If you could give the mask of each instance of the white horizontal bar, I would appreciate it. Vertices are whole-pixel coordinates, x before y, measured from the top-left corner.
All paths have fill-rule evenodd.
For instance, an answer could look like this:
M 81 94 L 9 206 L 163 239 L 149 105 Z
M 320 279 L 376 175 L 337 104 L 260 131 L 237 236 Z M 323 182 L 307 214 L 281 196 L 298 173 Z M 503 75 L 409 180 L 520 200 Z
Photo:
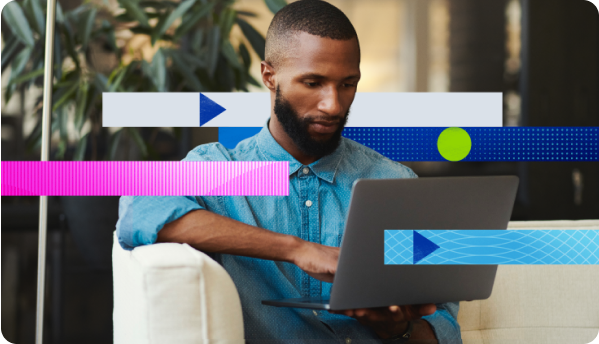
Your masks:
M 502 127 L 503 100 L 502 93 L 357 93 L 351 108 L 347 127 Z M 199 93 L 104 93 L 103 108 L 103 127 L 199 127 Z M 204 127 L 262 127 L 270 114 L 270 93 L 202 93 L 227 110 L 204 125 Z

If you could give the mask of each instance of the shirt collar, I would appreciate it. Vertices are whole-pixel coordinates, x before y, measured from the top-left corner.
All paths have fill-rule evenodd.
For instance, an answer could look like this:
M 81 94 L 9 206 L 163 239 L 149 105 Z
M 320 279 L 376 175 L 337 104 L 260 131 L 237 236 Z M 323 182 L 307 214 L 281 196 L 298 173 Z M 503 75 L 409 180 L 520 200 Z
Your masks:
M 268 119 L 260 132 L 256 136 L 256 141 L 260 151 L 266 161 L 289 161 L 289 174 L 291 175 L 298 171 L 303 165 L 298 161 L 282 147 L 275 140 L 269 130 L 268 125 L 270 119 Z M 319 178 L 331 183 L 333 182 L 335 177 L 338 166 L 345 152 L 345 141 L 341 139 L 340 145 L 332 154 L 325 156 L 309 165 L 308 166 L 315 174 Z

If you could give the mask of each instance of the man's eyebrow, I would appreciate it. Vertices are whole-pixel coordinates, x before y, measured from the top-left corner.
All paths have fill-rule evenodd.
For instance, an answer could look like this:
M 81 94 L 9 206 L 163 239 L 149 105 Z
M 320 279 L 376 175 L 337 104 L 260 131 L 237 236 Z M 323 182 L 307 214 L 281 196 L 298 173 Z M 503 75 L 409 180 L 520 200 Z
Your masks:
M 301 79 L 326 79 L 326 77 L 322 75 L 314 73 L 306 73 L 306 74 L 299 75 Z M 355 79 L 359 79 L 360 77 L 360 75 L 351 75 L 349 76 L 344 78 L 344 80 Z

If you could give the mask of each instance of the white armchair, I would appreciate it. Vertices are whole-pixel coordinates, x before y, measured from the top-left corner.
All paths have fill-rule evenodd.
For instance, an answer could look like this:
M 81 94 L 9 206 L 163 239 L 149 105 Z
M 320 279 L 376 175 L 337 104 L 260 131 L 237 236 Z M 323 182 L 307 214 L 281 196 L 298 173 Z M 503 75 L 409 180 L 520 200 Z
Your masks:
M 122 344 L 163 343 L 191 344 L 204 343 L 225 344 L 244 343 L 244 337 L 241 304 L 235 285 L 224 268 L 205 254 L 185 244 L 165 243 L 135 248 L 132 252 L 124 250 L 120 247 L 115 232 L 113 250 L 114 308 L 113 315 L 114 343 Z
M 114 344 L 160 343 L 242 343 L 244 337 L 241 304 L 235 287 L 230 277 L 222 267 L 206 255 L 184 244 L 158 244 L 136 248 L 132 251 L 122 250 L 115 237 L 113 252 L 114 296 Z M 529 344 L 586 344 L 596 338 L 599 331 L 599 266 L 500 266 L 492 295 L 488 300 L 461 303 L 458 319 L 461 326 L 464 344 L 524 343 Z M 599 220 L 578 221 L 511 222 L 509 229 L 599 229 Z

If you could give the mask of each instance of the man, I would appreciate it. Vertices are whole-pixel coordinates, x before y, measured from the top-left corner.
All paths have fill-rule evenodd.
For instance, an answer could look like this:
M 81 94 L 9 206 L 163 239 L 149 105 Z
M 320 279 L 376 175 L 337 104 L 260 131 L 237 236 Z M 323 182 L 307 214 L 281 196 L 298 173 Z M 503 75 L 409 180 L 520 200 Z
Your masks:
M 286 6 L 275 15 L 266 36 L 266 58 L 261 65 L 263 83 L 271 92 L 271 117 L 258 135 L 240 142 L 235 149 L 229 150 L 217 143 L 198 146 L 187 155 L 186 161 L 224 160 L 231 161 L 290 161 L 289 197 L 121 197 L 117 228 L 120 244 L 127 249 L 156 242 L 174 242 L 187 243 L 213 256 L 230 274 L 238 289 L 244 313 L 245 334 L 248 342 L 310 342 L 317 339 L 327 343 L 402 342 L 401 336 L 411 330 L 411 342 L 436 343 L 461 343 L 456 304 L 424 305 L 328 312 L 263 306 L 260 301 L 268 299 L 329 295 L 338 260 L 340 242 L 352 184 L 357 178 L 416 178 L 411 170 L 357 143 L 341 137 L 360 76 L 360 52 L 356 32 L 347 17 L 334 6 L 320 0 L 302 0 Z

